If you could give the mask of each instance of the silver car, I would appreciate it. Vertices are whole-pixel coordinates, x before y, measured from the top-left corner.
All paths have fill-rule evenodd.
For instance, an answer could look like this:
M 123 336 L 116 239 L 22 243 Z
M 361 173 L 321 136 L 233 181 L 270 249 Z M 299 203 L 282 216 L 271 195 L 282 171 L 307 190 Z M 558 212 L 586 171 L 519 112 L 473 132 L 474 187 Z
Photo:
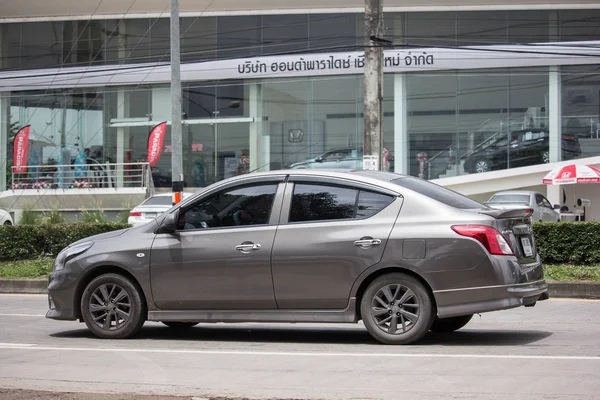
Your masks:
M 561 217 L 548 200 L 540 193 L 533 191 L 503 191 L 493 195 L 485 204 L 494 209 L 513 209 L 532 208 L 532 221 L 537 222 L 559 222 Z
M 469 322 L 473 314 L 524 306 L 528 307 L 548 298 L 548 290 L 532 231 L 528 209 L 495 210 L 435 184 L 409 176 L 373 171 L 286 170 L 243 175 L 216 183 L 190 197 L 148 224 L 95 236 L 71 244 L 58 255 L 48 281 L 49 319 L 82 321 L 100 338 L 125 338 L 135 336 L 146 320 L 159 321 L 172 328 L 187 329 L 201 322 L 322 322 L 355 323 L 361 319 L 374 339 L 387 344 L 410 344 L 422 338 L 428 331 L 447 332 L 459 329 Z

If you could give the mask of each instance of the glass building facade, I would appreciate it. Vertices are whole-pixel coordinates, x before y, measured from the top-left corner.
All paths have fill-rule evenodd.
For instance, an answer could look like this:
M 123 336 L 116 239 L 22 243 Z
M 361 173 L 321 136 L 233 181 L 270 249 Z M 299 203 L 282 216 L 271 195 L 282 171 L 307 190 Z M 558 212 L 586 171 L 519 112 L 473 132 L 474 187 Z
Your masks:
M 391 156 L 386 169 L 431 179 L 600 155 L 600 57 L 596 54 L 600 39 L 600 10 L 502 11 L 386 13 L 386 38 L 404 52 L 452 51 L 469 46 L 478 46 L 478 55 L 487 52 L 481 46 L 510 46 L 509 56 L 496 64 L 492 56 L 482 65 L 478 57 L 462 59 L 463 68 L 428 68 L 428 58 L 411 57 L 411 68 L 384 74 L 384 146 Z M 148 134 L 154 125 L 171 118 L 169 81 L 153 80 L 153 69 L 129 84 L 114 85 L 116 66 L 125 65 L 134 68 L 169 63 L 169 20 L 165 18 L 140 19 L 42 22 L 0 24 L 0 81 L 3 166 L 9 165 L 12 155 L 10 138 L 20 126 L 30 125 L 34 136 L 45 143 L 30 155 L 29 165 L 56 164 L 62 146 L 73 156 L 82 150 L 100 163 L 126 163 L 146 160 Z M 204 70 L 204 79 L 183 79 L 183 137 L 185 185 L 198 188 L 225 178 L 250 171 L 280 169 L 295 164 L 305 168 L 352 166 L 352 157 L 360 159 L 363 128 L 363 86 L 361 73 L 325 74 L 316 73 L 278 74 L 268 62 L 259 74 L 218 77 L 222 70 Z M 231 16 L 182 18 L 182 66 L 223 61 L 243 71 L 245 63 L 257 57 L 297 57 L 323 55 L 363 51 L 363 14 L 314 14 L 306 15 Z M 52 71 L 68 72 L 78 67 L 80 72 L 100 71 L 95 85 L 74 84 L 61 87 Z M 163 154 L 152 173 L 156 186 L 170 186 L 170 128 L 168 129 Z M 533 43 L 550 48 L 531 64 L 532 55 L 517 47 Z M 568 61 L 563 65 L 557 59 L 576 49 L 581 63 Z M 6 167 L 2 167 L 0 182 L 7 188 Z M 559 51 L 549 43 L 567 46 Z M 17 75 L 21 84 L 11 85 Z M 36 77 L 36 84 L 25 83 Z

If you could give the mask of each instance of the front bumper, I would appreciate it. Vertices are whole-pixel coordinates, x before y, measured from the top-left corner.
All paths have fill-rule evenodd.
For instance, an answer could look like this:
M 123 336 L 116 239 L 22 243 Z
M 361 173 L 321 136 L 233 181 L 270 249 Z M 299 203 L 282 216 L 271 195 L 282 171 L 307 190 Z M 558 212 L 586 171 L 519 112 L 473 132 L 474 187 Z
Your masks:
M 46 318 L 58 320 L 77 320 L 79 317 L 78 305 L 76 303 L 76 298 L 77 280 L 78 276 L 70 271 L 70 268 L 66 267 L 62 270 L 58 271 L 54 271 L 49 275 L 48 296 L 49 310 L 46 314 Z
M 443 318 L 502 310 L 524 306 L 529 307 L 534 306 L 536 302 L 549 299 L 548 286 L 544 278 L 543 267 L 540 261 L 530 265 L 521 265 L 516 262 L 505 259 L 500 259 L 502 263 L 497 265 L 498 269 L 504 270 L 502 274 L 497 274 L 499 284 L 465 288 L 433 291 L 438 307 L 438 317 Z

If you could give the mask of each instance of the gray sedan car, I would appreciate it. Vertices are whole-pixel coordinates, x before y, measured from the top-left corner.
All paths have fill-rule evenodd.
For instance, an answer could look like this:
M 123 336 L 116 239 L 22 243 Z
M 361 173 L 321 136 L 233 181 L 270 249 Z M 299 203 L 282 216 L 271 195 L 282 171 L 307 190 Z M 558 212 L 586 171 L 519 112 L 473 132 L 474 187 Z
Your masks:
M 530 210 L 494 210 L 454 192 L 421 179 L 385 172 L 361 171 L 288 170 L 244 175 L 219 182 L 189 197 L 148 224 L 90 237 L 72 244 L 57 256 L 49 281 L 49 319 L 83 321 L 94 334 L 102 338 L 125 338 L 135 336 L 146 320 L 159 321 L 172 328 L 183 329 L 202 322 L 322 322 L 355 323 L 361 319 L 374 339 L 387 344 L 408 344 L 417 341 L 429 331 L 448 332 L 460 329 L 477 313 L 534 305 L 549 296 L 530 223 Z

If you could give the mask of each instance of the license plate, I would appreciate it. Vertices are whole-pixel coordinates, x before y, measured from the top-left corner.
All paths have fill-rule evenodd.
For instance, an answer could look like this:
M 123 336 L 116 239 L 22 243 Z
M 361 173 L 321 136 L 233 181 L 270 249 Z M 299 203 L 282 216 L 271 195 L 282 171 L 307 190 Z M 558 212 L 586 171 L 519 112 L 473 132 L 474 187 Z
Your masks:
M 525 256 L 527 256 L 528 257 L 533 255 L 533 251 L 531 243 L 529 239 L 530 238 L 521 238 L 521 241 L 523 248 Z
M 147 218 L 153 218 L 157 217 L 157 213 L 146 213 L 143 215 Z

